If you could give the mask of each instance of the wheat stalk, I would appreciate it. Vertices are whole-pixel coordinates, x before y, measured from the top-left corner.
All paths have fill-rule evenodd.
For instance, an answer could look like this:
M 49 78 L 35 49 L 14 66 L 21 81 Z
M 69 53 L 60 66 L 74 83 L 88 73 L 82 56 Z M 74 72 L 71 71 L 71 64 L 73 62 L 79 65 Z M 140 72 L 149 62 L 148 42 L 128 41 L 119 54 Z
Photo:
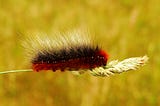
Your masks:
M 144 56 L 142 57 L 135 57 L 129 58 L 119 62 L 118 60 L 114 60 L 110 62 L 105 66 L 104 67 L 100 67 L 93 69 L 90 71 L 89 72 L 94 76 L 101 76 L 103 77 L 112 75 L 118 73 L 118 74 L 121 73 L 132 70 L 137 70 L 137 69 L 145 64 L 146 64 L 146 63 L 148 60 L 149 59 L 148 56 Z
M 24 72 L 32 72 L 34 70 L 30 69 L 23 69 L 21 70 L 14 70 L 4 71 L 0 71 L 0 74 L 6 74 L 11 73 Z

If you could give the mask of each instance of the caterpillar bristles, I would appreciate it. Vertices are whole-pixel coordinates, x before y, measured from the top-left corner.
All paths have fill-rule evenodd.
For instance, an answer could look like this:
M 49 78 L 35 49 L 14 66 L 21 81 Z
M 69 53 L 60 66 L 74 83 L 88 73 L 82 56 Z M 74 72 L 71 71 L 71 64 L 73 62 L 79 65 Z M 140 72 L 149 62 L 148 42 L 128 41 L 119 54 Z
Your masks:
M 37 35 L 26 38 L 28 39 L 24 42 L 24 46 L 28 52 L 30 61 L 33 70 L 38 72 L 44 70 L 52 70 L 54 71 L 59 70 L 63 71 L 68 70 L 68 71 L 77 70 L 77 71 L 82 70 L 91 69 L 102 66 L 105 66 L 107 62 L 108 58 L 108 54 L 97 45 L 95 45 L 93 41 L 88 34 L 87 31 L 77 30 L 72 30 L 74 31 L 63 33 L 55 33 L 54 36 L 41 35 Z

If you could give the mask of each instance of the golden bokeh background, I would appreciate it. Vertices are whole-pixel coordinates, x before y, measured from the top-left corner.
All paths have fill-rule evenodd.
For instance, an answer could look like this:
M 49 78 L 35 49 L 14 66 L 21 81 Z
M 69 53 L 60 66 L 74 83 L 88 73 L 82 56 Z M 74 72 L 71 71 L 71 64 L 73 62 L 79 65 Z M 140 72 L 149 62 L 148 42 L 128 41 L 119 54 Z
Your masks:
M 148 64 L 137 71 L 129 72 L 107 78 L 94 77 L 87 74 L 80 76 L 75 76 L 69 72 L 56 72 L 54 73 L 50 71 L 46 72 L 29 72 L 0 75 L 0 105 L 5 106 L 81 106 L 156 106 L 160 105 L 160 88 L 159 84 L 160 78 L 160 0 L 133 0 L 135 1 L 127 0 L 6 0 L 0 0 L 0 71 L 16 69 L 22 69 L 26 68 L 25 60 L 26 56 L 24 51 L 21 47 L 21 41 L 24 37 L 24 35 L 39 32 L 51 33 L 58 30 L 69 30 L 76 27 L 83 26 L 87 27 L 94 36 L 96 36 L 96 40 L 110 55 L 109 61 L 116 59 L 122 59 L 130 57 L 148 55 L 150 59 Z

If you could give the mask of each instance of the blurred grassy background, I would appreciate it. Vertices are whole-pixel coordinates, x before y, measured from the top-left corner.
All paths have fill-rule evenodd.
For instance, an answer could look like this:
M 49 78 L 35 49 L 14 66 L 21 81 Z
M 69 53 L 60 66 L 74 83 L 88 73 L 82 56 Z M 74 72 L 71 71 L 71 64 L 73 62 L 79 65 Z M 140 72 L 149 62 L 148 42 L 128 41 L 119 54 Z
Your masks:
M 53 73 L 54 72 L 28 73 L 21 73 L 0 75 L 0 106 L 61 106 L 65 105 L 74 106 L 129 106 L 156 106 L 160 105 L 160 88 L 159 84 L 160 78 L 160 2 L 159 0 L 81 0 L 6 0 L 0 0 L 0 71 L 15 69 L 21 69 L 26 68 L 24 60 L 26 57 L 19 41 L 25 33 L 30 34 L 34 32 L 43 32 L 50 33 L 54 30 L 62 30 L 83 25 L 88 27 L 91 33 L 95 35 L 97 39 L 96 39 L 110 55 L 110 60 L 115 59 L 122 59 L 134 56 L 141 56 L 147 54 L 150 58 L 149 63 L 138 71 L 135 71 L 113 76 L 108 78 L 98 78 L 86 74 L 80 77 L 74 76 L 68 72 L 63 73 L 59 72 Z

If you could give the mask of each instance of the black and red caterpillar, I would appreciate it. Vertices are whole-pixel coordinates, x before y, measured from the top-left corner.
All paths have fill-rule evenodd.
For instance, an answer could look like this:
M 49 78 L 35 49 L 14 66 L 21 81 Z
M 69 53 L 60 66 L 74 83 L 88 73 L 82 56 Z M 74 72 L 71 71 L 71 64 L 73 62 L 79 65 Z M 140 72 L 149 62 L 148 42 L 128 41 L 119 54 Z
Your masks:
M 52 71 L 60 70 L 62 71 L 67 70 L 72 71 L 72 70 L 76 71 L 81 70 L 86 70 L 91 69 L 102 66 L 105 66 L 107 62 L 108 58 L 108 54 L 98 46 L 93 44 L 93 43 L 88 35 L 88 33 L 83 32 L 80 30 L 74 30 L 74 31 L 63 34 L 65 35 L 57 34 L 55 35 L 57 36 L 45 36 L 39 35 L 28 37 L 24 45 L 27 48 L 30 59 L 31 64 L 34 71 L 49 70 L 54 70 Z

